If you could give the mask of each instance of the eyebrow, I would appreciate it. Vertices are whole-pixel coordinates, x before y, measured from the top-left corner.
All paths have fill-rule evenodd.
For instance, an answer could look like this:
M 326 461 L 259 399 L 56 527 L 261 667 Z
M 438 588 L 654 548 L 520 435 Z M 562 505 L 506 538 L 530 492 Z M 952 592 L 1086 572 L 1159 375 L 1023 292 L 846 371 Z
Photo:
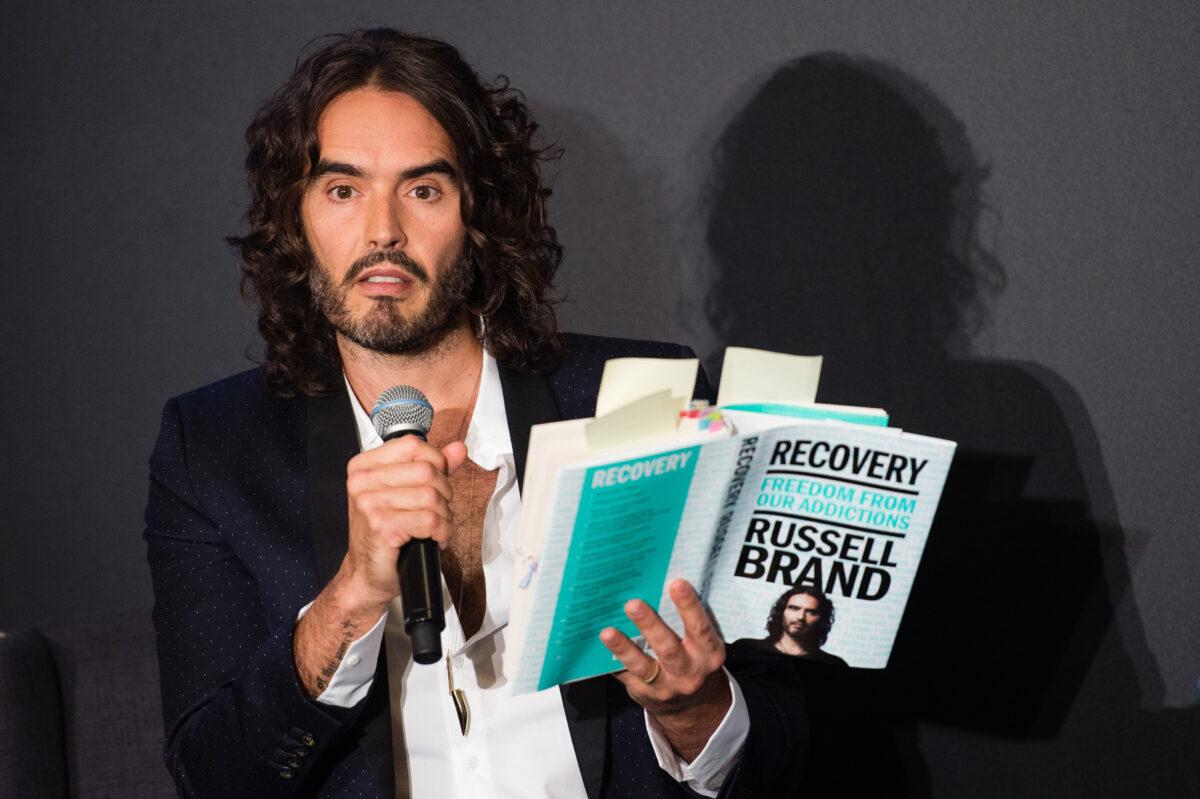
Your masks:
M 431 174 L 440 174 L 452 181 L 457 182 L 458 176 L 453 166 L 445 159 L 438 158 L 427 163 L 408 168 L 401 173 L 401 179 L 409 180 Z M 360 167 L 348 163 L 329 161 L 322 159 L 317 164 L 310 179 L 315 180 L 327 175 L 342 175 L 359 178 L 365 177 L 366 173 Z

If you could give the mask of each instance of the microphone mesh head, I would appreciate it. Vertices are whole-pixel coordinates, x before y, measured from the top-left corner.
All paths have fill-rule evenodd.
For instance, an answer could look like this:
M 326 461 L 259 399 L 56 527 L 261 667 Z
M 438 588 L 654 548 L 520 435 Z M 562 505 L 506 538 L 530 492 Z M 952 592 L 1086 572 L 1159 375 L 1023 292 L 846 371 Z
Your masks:
M 404 385 L 387 388 L 380 396 L 371 413 L 371 420 L 380 437 L 385 440 L 400 433 L 415 433 L 424 438 L 432 425 L 433 409 L 425 395 L 419 390 L 411 386 Z

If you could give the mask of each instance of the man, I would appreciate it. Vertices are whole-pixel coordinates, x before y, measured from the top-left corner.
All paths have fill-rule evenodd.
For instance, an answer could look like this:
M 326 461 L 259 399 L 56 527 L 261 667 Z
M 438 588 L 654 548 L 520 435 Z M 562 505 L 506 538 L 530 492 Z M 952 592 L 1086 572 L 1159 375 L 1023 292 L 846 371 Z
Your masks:
M 776 601 L 768 617 L 767 626 L 768 636 L 760 642 L 784 654 L 808 658 L 814 661 L 846 666 L 844 659 L 821 650 L 835 621 L 833 602 L 820 590 L 812 586 L 800 585 L 788 589 Z
M 168 766 L 182 796 L 586 796 L 781 795 L 794 786 L 805 748 L 806 722 L 795 680 L 754 655 L 725 649 L 690 586 L 679 580 L 670 589 L 687 629 L 681 641 L 644 602 L 632 598 L 625 608 L 653 650 L 654 659 L 613 628 L 597 632 L 625 672 L 519 698 L 510 694 L 502 670 L 520 503 L 519 486 L 530 424 L 591 414 L 603 360 L 622 355 L 688 357 L 686 347 L 558 334 L 548 293 L 561 251 L 546 217 L 532 122 L 519 95 L 504 86 L 484 87 L 453 47 L 384 29 L 337 36 L 307 60 L 261 109 L 248 131 L 249 233 L 233 240 L 243 255 L 243 287 L 257 299 L 267 365 L 169 401 L 152 462 L 146 536 L 155 588 Z M 396 558 L 404 543 L 424 537 L 441 546 L 447 617 L 444 665 L 416 666 L 401 628 Z M 392 385 L 417 385 L 437 410 L 427 443 L 412 436 L 382 443 L 365 412 Z

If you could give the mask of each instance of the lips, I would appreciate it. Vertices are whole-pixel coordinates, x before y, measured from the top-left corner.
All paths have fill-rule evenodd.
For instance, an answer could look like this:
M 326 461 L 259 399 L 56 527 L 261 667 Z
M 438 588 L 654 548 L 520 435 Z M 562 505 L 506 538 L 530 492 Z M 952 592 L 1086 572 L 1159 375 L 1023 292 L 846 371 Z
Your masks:
M 410 273 L 393 265 L 380 265 L 363 271 L 354 282 L 359 289 L 365 296 L 378 298 L 382 297 L 399 298 L 406 297 L 414 290 L 417 279 Z
M 377 267 L 366 270 L 361 274 L 356 282 L 379 285 L 398 284 L 408 285 L 416 281 L 414 277 L 403 270 L 395 267 Z

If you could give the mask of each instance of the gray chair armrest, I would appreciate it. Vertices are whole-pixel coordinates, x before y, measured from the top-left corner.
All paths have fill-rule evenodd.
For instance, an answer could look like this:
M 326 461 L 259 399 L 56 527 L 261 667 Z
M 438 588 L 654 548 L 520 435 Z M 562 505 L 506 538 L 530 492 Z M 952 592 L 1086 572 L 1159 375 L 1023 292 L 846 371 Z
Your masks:
M 125 799 L 159 799 L 176 795 L 162 760 L 162 717 L 153 628 L 148 613 L 133 613 L 53 625 L 39 628 L 54 661 L 63 700 L 64 747 L 69 791 L 72 799 L 99 799 L 110 796 Z
M 0 797 L 46 797 L 50 799 L 67 799 L 66 764 L 63 715 L 57 672 L 45 641 L 36 631 L 29 630 L 4 635 L 0 640 Z

